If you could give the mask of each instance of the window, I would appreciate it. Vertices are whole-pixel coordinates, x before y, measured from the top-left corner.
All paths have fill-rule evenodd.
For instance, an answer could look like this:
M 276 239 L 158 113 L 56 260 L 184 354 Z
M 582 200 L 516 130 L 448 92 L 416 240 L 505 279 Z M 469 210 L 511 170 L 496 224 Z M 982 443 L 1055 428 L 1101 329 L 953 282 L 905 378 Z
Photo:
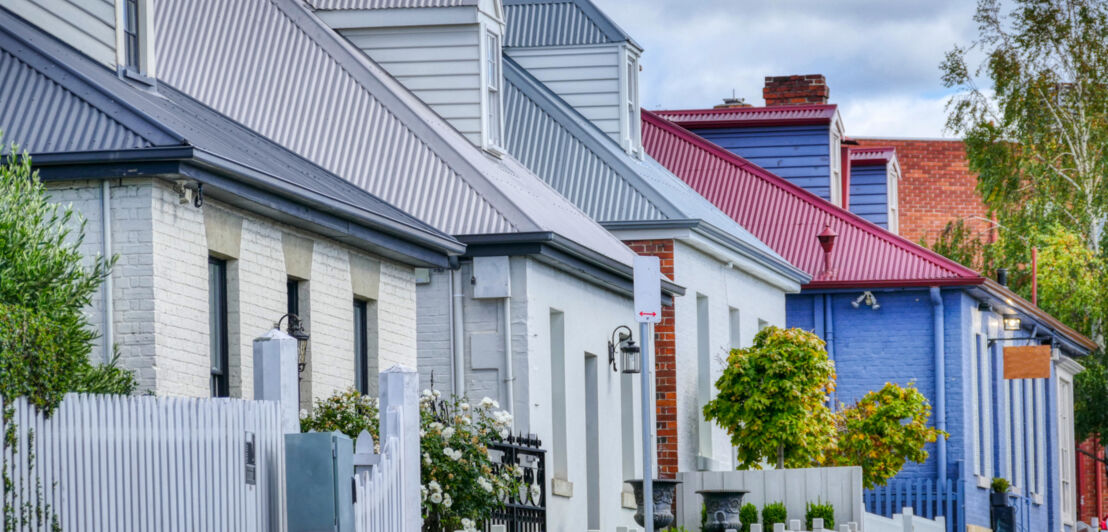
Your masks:
M 637 58 L 629 55 L 626 66 L 627 87 L 626 92 L 626 98 L 628 133 L 625 139 L 627 151 L 634 153 L 640 151 L 641 139 L 640 115 L 639 108 L 638 65 Z
M 1013 465 L 1011 482 L 1014 489 L 1021 493 L 1025 493 L 1025 468 L 1026 464 L 1024 404 L 1023 382 L 1019 380 L 1010 380 L 1009 385 L 1009 395 L 1011 399 L 1009 409 L 1011 418 L 1012 454 Z
M 367 300 L 354 300 L 353 305 L 354 333 L 355 387 L 362 394 L 374 395 L 378 392 L 375 377 L 378 373 L 377 306 L 375 301 Z
M 209 329 L 211 370 L 210 387 L 211 397 L 229 397 L 229 370 L 228 366 L 229 352 L 227 300 L 227 261 L 209 257 L 208 265 L 209 281 Z
M 286 283 L 287 301 L 287 313 L 296 315 L 300 319 L 299 291 L 300 287 L 300 281 L 292 278 L 288 278 Z
M 842 189 L 841 164 L 842 166 L 841 151 L 841 135 L 836 132 L 832 132 L 830 139 L 830 152 L 829 157 L 830 177 L 830 200 L 834 205 L 843 206 L 843 197 L 848 197 L 850 192 Z
M 554 441 L 552 445 L 553 477 L 562 480 L 568 480 L 566 371 L 564 313 L 554 310 L 550 310 L 550 350 L 552 389 L 551 403 Z
M 141 70 L 140 57 L 140 38 L 139 34 L 140 22 L 139 0 L 124 0 L 123 8 L 124 10 L 123 32 L 125 56 L 125 68 L 136 70 Z
M 731 306 L 729 309 L 729 349 L 738 349 L 742 347 L 741 340 L 741 317 L 740 310 Z
M 981 334 L 975 334 L 975 355 L 971 368 L 971 372 L 975 429 L 974 441 L 976 462 L 975 473 L 981 477 L 984 482 L 988 482 L 992 477 L 992 436 L 991 432 L 992 422 L 991 415 L 992 411 L 990 369 L 988 350 L 984 344 L 985 340 Z
M 1035 448 L 1036 457 L 1034 486 L 1033 491 L 1041 498 L 1045 494 L 1046 458 L 1046 414 L 1045 391 L 1046 384 L 1045 380 L 1039 379 L 1035 382 Z
M 1063 523 L 1072 525 L 1076 514 L 1075 488 L 1074 483 L 1075 464 L 1074 451 L 1075 446 L 1073 428 L 1073 385 L 1071 377 L 1059 373 L 1058 384 L 1058 400 L 1059 454 L 1061 493 L 1061 507 Z
M 711 398 L 711 391 L 712 387 L 711 372 L 709 325 L 709 302 L 708 297 L 698 293 L 696 299 L 697 307 L 696 311 L 697 327 L 697 388 L 699 421 L 697 433 L 698 439 L 698 457 L 710 458 L 712 454 L 712 423 L 703 416 L 703 408 Z M 697 463 L 698 469 L 705 470 L 711 469 L 705 465 Z
M 501 82 L 501 53 L 499 36 L 489 31 L 486 36 L 486 43 L 487 63 L 486 68 L 487 78 L 487 99 L 488 145 L 498 147 L 502 145 L 501 133 L 502 129 L 501 118 L 501 97 L 500 92 Z

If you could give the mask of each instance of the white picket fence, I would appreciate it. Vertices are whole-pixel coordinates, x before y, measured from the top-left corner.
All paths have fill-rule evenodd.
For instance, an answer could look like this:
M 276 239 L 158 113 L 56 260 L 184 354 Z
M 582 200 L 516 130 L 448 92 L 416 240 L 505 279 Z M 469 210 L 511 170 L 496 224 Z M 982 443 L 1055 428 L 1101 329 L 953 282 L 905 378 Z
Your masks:
M 380 429 L 381 445 L 379 454 L 374 454 L 374 441 L 368 432 L 363 431 L 356 440 L 354 458 L 355 476 L 354 531 L 359 532 L 418 532 L 422 524 L 419 507 L 420 488 L 419 423 L 418 374 L 411 368 L 395 366 L 381 373 L 379 379 L 381 424 Z
M 403 507 L 398 499 L 403 496 L 402 486 L 404 481 L 402 463 L 398 456 L 401 451 L 400 438 L 394 435 L 387 437 L 381 445 L 380 455 L 373 454 L 374 442 L 370 434 L 364 430 L 355 443 L 355 494 L 354 515 L 356 532 L 383 532 L 403 530 Z M 399 426 L 399 417 L 403 414 L 393 411 L 388 416 L 388 420 Z
M 13 424 L 19 443 L 4 453 L 4 466 L 15 487 L 4 502 L 11 505 L 36 504 L 36 485 L 41 488 L 42 500 L 57 517 L 63 530 L 160 531 L 278 531 L 286 529 L 284 442 L 277 403 L 245 400 L 76 395 L 70 393 L 48 419 L 21 399 L 15 402 Z M 248 468 L 247 441 L 253 441 L 254 467 Z M 42 530 L 42 526 L 17 524 L 15 530 Z
M 864 520 L 864 532 L 946 532 L 946 524 L 944 516 L 938 516 L 934 521 L 921 517 L 915 516 L 912 507 L 904 507 L 901 513 L 895 514 L 890 518 L 866 512 Z

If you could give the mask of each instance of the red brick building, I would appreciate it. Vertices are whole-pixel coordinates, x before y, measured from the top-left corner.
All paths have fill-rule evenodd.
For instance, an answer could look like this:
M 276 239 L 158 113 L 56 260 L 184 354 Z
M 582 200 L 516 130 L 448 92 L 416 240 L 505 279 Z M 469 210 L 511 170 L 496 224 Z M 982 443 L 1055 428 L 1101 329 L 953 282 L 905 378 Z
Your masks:
M 901 171 L 899 186 L 899 233 L 913 242 L 919 242 L 922 238 L 931 243 L 949 221 L 962 219 L 975 231 L 987 239 L 990 226 L 986 208 L 975 191 L 976 175 L 969 170 L 963 143 L 959 140 L 927 139 L 894 139 L 861 138 L 855 139 L 860 146 L 890 146 L 895 148 Z

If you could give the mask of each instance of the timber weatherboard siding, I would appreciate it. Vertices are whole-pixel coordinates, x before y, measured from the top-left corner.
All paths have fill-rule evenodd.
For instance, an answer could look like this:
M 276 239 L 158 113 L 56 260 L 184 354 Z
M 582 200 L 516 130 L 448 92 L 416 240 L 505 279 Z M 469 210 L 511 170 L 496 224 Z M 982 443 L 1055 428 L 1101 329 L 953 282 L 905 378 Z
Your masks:
M 114 70 L 116 63 L 116 8 L 113 0 L 1 0 L 0 6 L 9 10 L 31 23 L 43 28 L 49 28 L 50 32 L 64 42 L 88 55 L 98 62 L 106 65 Z
M 889 207 L 888 172 L 885 165 L 868 165 L 851 167 L 849 210 L 865 219 L 870 221 L 883 228 L 889 229 Z
M 766 126 L 737 128 L 695 129 L 696 134 L 793 183 L 815 194 L 825 200 L 831 201 L 830 134 L 830 125 L 803 125 L 799 126 Z
M 359 28 L 339 30 L 340 34 L 374 60 L 476 145 L 482 144 L 482 116 L 481 33 L 478 24 L 443 27 Z

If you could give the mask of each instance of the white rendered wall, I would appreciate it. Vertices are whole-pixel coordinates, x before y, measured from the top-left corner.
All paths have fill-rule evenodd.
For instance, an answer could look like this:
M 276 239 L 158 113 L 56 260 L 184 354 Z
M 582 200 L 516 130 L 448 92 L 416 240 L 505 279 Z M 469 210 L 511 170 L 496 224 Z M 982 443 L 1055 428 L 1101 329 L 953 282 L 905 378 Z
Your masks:
M 207 199 L 201 209 L 181 202 L 168 184 L 159 180 L 136 178 L 112 181 L 111 202 L 113 252 L 120 256 L 113 271 L 115 343 L 119 347 L 121 365 L 136 371 L 139 392 L 151 391 L 160 395 L 207 396 L 210 392 L 207 259 L 211 253 L 205 227 L 205 212 L 241 219 L 238 249 L 218 255 L 228 261 L 228 300 L 230 389 L 233 396 L 252 398 L 252 341 L 287 311 L 285 284 L 287 275 L 281 235 L 290 234 L 313 241 L 307 303 L 311 336 L 313 397 L 319 398 L 354 385 L 352 253 L 380 263 L 380 280 L 377 286 L 378 344 L 379 368 L 399 364 L 416 367 L 416 301 L 413 268 L 373 257 L 338 243 Z M 101 251 L 100 181 L 52 183 L 49 190 L 53 201 L 72 204 L 88 221 L 82 252 L 91 257 Z M 98 293 L 87 311 L 93 327 L 102 328 L 102 295 Z M 96 341 L 92 360 L 103 360 L 103 340 Z
M 607 341 L 615 327 L 622 324 L 632 327 L 638 340 L 638 329 L 633 320 L 631 298 L 602 288 L 527 257 L 510 258 L 512 351 L 515 378 L 513 411 L 516 432 L 537 433 L 548 453 L 547 513 L 550 530 L 586 530 L 589 498 L 599 501 L 602 530 L 614 530 L 620 526 L 634 526 L 631 509 L 620 509 L 624 479 L 640 477 L 641 445 L 634 445 L 636 469 L 623 471 L 623 434 L 621 374 L 611 372 L 607 365 Z M 470 265 L 467 261 L 462 267 L 465 333 L 466 395 L 475 400 L 488 395 L 507 407 L 501 383 L 503 376 L 503 299 L 474 300 Z M 432 368 L 435 376 L 435 387 L 445 393 L 452 391 L 449 310 L 449 271 L 431 271 L 431 283 L 419 285 L 419 355 L 421 386 L 428 386 Z M 551 309 L 563 312 L 565 325 L 567 449 L 554 451 L 553 425 L 550 320 Z M 585 353 L 596 355 L 599 373 L 598 397 L 600 456 L 600 493 L 588 494 L 586 462 L 585 391 Z M 553 453 L 565 452 L 568 458 L 568 480 L 573 486 L 573 497 L 553 495 Z M 495 370 L 484 366 L 474 370 L 474 337 L 485 337 L 476 341 L 490 350 L 477 356 L 500 364 Z M 634 432 L 636 441 L 641 430 L 638 385 L 634 384 Z
M 759 328 L 759 320 L 778 326 L 785 326 L 785 295 L 782 290 L 714 258 L 680 240 L 675 240 L 675 283 L 686 287 L 686 295 L 675 299 L 677 370 L 678 450 L 679 471 L 697 471 L 698 432 L 702 406 L 698 400 L 697 293 L 707 296 L 709 309 L 710 395 L 715 396 L 714 382 L 720 376 L 731 346 L 730 308 L 738 309 L 741 326 L 739 333 L 742 347 L 749 346 Z M 713 423 L 712 428 L 710 466 L 712 470 L 733 470 L 731 440 L 724 430 Z

